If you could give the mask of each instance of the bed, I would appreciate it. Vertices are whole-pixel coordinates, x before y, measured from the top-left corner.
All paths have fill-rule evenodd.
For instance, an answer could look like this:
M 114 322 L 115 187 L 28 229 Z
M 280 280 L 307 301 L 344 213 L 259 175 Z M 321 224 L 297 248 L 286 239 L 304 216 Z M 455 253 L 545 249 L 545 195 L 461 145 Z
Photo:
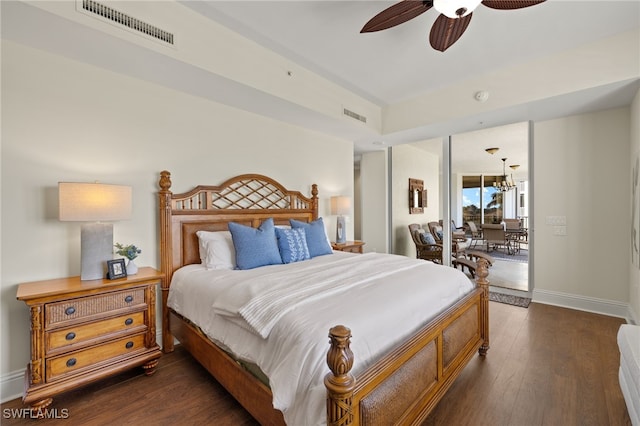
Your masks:
M 215 186 L 198 185 L 186 193 L 172 194 L 170 172 L 160 173 L 159 212 L 161 251 L 161 269 L 165 276 L 162 287 L 163 350 L 171 353 L 176 339 L 224 386 L 251 415 L 263 425 L 306 424 L 351 425 L 421 424 L 476 352 L 484 357 L 489 349 L 487 262 L 479 259 L 475 285 L 455 269 L 394 255 L 334 253 L 284 265 L 269 265 L 242 271 L 231 270 L 211 271 L 204 266 L 198 232 L 221 234 L 230 231 L 230 223 L 261 229 L 267 221 L 284 230 L 297 223 L 318 224 L 318 188 L 312 184 L 310 197 L 288 189 L 273 179 L 257 174 L 239 175 Z M 322 291 L 292 307 L 264 314 L 245 314 L 240 322 L 234 314 L 252 304 L 223 298 L 243 284 L 258 289 L 261 280 L 270 280 L 269 289 L 278 287 L 286 275 L 300 283 L 322 283 Z M 437 297 L 417 296 L 424 286 L 416 283 L 425 273 L 438 283 Z M 210 313 L 185 314 L 187 305 L 211 306 Z M 375 311 L 392 309 L 394 321 L 376 321 Z M 271 298 L 276 309 L 289 293 L 270 293 L 260 303 Z M 383 282 L 388 287 L 393 282 L 394 297 L 385 297 L 378 288 Z M 292 376 L 296 384 L 282 386 L 280 377 Z M 199 288 L 213 289 L 214 294 L 187 293 Z M 197 283 L 198 276 L 220 284 Z M 365 308 L 373 308 L 373 314 L 363 314 Z M 380 335 L 378 339 L 367 340 L 371 334 Z M 409 294 L 407 299 L 398 298 L 397 294 Z M 435 313 L 426 312 L 433 303 Z M 402 311 L 412 313 L 405 319 Z M 322 279 L 311 273 L 317 270 Z M 283 285 L 281 292 L 290 291 Z

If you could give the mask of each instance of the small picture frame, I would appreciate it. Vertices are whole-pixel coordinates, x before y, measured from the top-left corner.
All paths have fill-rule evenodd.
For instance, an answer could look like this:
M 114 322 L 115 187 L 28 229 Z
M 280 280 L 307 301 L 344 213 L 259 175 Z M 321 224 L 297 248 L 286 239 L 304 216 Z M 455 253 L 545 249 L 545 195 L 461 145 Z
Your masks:
M 107 261 L 107 279 L 111 280 L 123 278 L 127 277 L 127 273 L 126 269 L 125 260 L 122 258 L 118 259 L 110 260 Z

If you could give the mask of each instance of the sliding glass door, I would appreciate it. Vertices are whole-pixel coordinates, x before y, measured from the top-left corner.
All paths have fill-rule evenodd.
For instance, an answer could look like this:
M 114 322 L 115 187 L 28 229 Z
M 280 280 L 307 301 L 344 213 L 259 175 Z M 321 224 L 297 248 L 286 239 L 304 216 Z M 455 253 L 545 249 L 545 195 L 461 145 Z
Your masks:
M 458 248 L 464 244 L 464 249 L 488 252 L 497 259 L 492 269 L 492 285 L 526 292 L 529 288 L 528 194 L 529 174 L 529 122 L 516 124 L 395 146 L 389 149 L 390 186 L 391 200 L 390 207 L 391 252 L 415 257 L 415 245 L 410 236 L 407 225 L 417 225 L 429 233 L 431 224 L 440 224 L 444 241 L 443 247 L 445 251 L 442 261 L 445 265 L 451 264 L 452 257 L 464 252 Z M 482 227 L 488 224 L 503 224 L 505 234 L 518 235 L 518 241 L 505 238 L 502 244 L 482 238 Z M 419 180 L 424 190 L 424 203 L 420 209 L 412 209 L 408 192 L 414 180 Z M 455 251 L 451 237 L 454 231 L 458 239 Z M 459 240 L 461 231 L 465 233 L 466 241 Z M 517 230 L 505 228 L 514 226 L 514 220 L 517 224 Z M 478 231 L 472 231 L 471 221 Z
M 479 232 L 475 234 L 471 249 L 482 251 L 491 255 L 495 260 L 490 272 L 490 280 L 494 289 L 504 292 L 530 291 L 530 287 L 528 209 L 529 163 L 529 148 L 530 130 L 528 122 L 452 135 L 450 143 L 450 163 L 451 189 L 450 206 L 451 218 L 458 227 L 472 228 L 471 223 Z M 501 224 L 498 228 L 489 224 Z

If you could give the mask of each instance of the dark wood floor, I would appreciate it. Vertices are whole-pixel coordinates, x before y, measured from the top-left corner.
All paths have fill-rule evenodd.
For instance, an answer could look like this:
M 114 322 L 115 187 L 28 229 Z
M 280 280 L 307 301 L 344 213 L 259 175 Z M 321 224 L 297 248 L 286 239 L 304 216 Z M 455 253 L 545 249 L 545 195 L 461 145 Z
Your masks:
M 615 318 L 533 303 L 527 309 L 491 302 L 491 348 L 486 358 L 475 357 L 423 425 L 489 425 L 494 426 L 567 425 L 631 425 L 617 379 L 619 354 L 616 343 L 616 333 L 623 320 Z M 217 426 L 258 424 L 178 345 L 175 352 L 164 356 L 155 375 L 147 378 L 137 369 L 55 398 L 52 408 L 67 410 L 68 420 L 40 420 L 36 425 L 106 425 L 110 424 L 137 425 L 174 425 L 213 424 Z M 10 419 L 6 409 L 18 409 L 22 407 L 19 399 L 2 404 L 2 425 L 34 425 L 33 420 Z

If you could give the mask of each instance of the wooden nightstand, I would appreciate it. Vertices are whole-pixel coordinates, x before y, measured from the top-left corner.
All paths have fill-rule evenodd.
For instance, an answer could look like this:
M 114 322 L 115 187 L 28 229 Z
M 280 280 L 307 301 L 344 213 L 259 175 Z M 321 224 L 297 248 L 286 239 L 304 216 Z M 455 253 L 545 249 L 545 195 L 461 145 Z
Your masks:
M 144 267 L 135 275 L 115 280 L 99 280 L 81 281 L 80 276 L 20 284 L 17 293 L 17 299 L 25 302 L 30 307 L 31 329 L 31 359 L 25 375 L 25 390 L 22 401 L 34 410 L 42 411 L 51 404 L 53 396 L 133 367 L 142 366 L 147 375 L 154 374 L 161 352 L 156 340 L 155 312 L 156 308 L 156 286 L 161 283 L 163 275 L 153 268 Z
M 348 252 L 357 253 L 363 254 L 363 247 L 365 243 L 361 241 L 347 241 L 341 244 L 333 242 L 331 244 L 333 250 Z

